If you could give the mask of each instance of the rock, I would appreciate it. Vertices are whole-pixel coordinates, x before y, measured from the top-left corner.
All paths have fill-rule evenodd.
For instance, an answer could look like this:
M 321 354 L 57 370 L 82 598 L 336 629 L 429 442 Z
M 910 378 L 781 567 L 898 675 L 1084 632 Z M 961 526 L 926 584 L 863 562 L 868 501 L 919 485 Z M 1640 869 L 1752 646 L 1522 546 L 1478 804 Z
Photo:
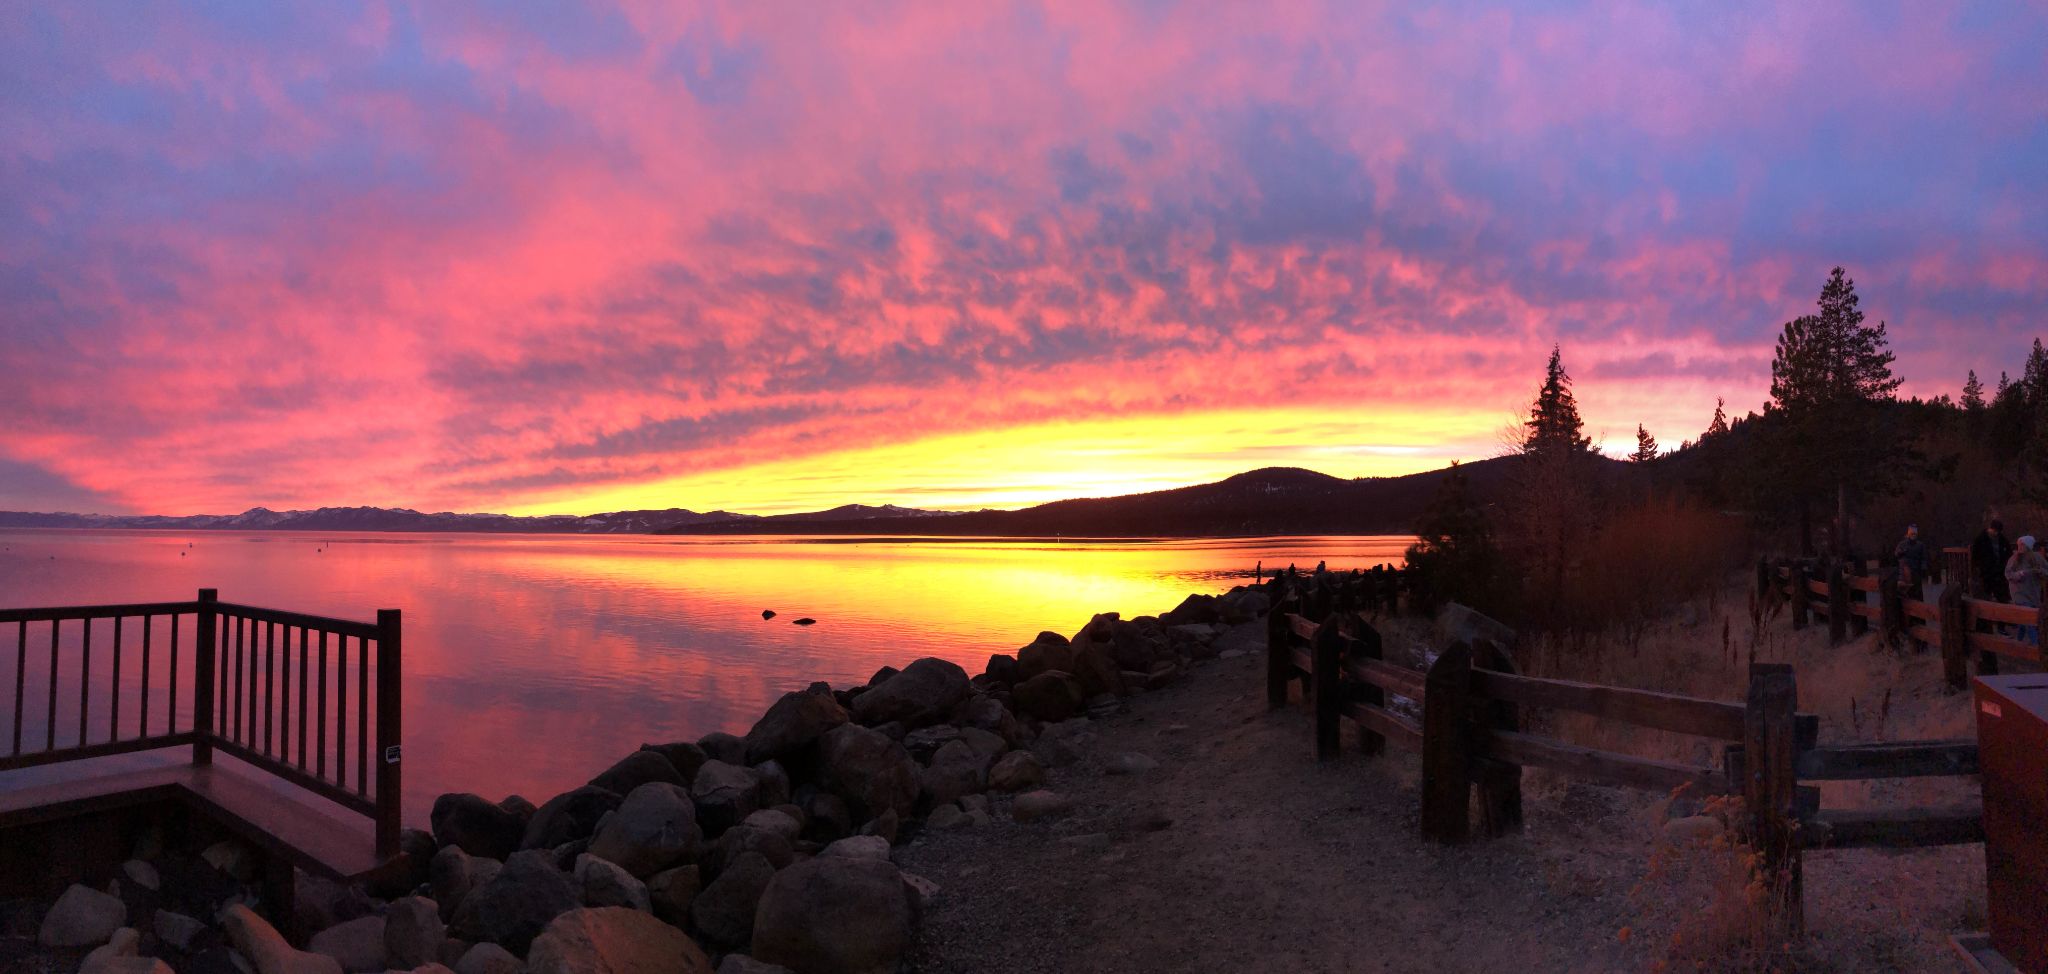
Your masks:
M 752 769 L 714 759 L 707 762 L 700 770 L 690 792 L 698 822 L 704 835 L 713 837 L 744 820 L 746 816 L 761 807 L 761 781 Z
M 761 611 L 761 618 L 764 620 L 772 620 L 778 614 L 773 610 L 765 609 Z
M 158 939 L 182 952 L 189 952 L 199 936 L 207 931 L 206 923 L 184 914 L 160 909 L 154 914 L 152 927 Z
M 387 971 L 385 948 L 386 919 L 380 916 L 366 916 L 339 924 L 314 934 L 307 943 L 309 951 L 336 959 L 344 971 L 356 974 Z
M 437 950 L 439 964 L 449 969 L 452 973 L 463 956 L 470 950 L 473 945 L 465 941 L 451 937 L 445 937 Z
M 299 871 L 295 873 L 294 889 L 291 905 L 297 929 L 305 931 L 318 931 L 374 913 L 378 905 L 369 898 L 361 886 L 342 883 L 328 878 Z
M 158 872 L 154 866 L 148 862 L 137 859 L 132 859 L 123 863 L 122 870 L 128 881 L 141 888 L 151 890 L 159 890 L 161 882 Z
M 746 745 L 745 740 L 729 733 L 716 732 L 706 735 L 697 742 L 699 747 L 709 760 L 714 760 L 737 766 L 746 764 Z
M 1490 640 L 1503 648 L 1511 649 L 1517 640 L 1515 630 L 1473 609 L 1455 602 L 1446 602 L 1439 611 L 1434 625 L 1441 646 L 1460 641 L 1470 643 L 1480 639 Z
M 1125 828 L 1137 832 L 1150 832 L 1161 831 L 1171 827 L 1174 820 L 1161 808 L 1155 805 L 1145 805 L 1131 811 L 1125 818 Z
M 960 728 L 947 724 L 939 724 L 909 732 L 903 738 L 901 743 L 914 759 L 922 763 L 928 763 L 941 747 L 959 739 L 961 733 Z
M 516 814 L 473 794 L 451 793 L 437 797 L 430 814 L 431 830 L 437 842 L 442 846 L 455 845 L 470 855 L 503 860 L 519 849 L 527 823 Z
M 889 810 L 875 817 L 863 825 L 860 834 L 879 837 L 893 845 L 897 840 L 900 829 L 900 818 L 894 810 Z
M 790 802 L 792 784 L 788 772 L 780 762 L 771 760 L 756 765 L 751 769 L 759 783 L 759 789 L 756 799 L 758 808 L 770 808 Z
M 530 850 L 515 853 L 494 878 L 470 892 L 455 911 L 449 934 L 471 942 L 492 941 L 516 953 L 524 953 L 538 934 L 555 917 L 579 906 L 580 889 L 562 872 L 554 868 L 546 851 Z M 646 788 L 674 787 L 656 783 Z
M 897 674 L 881 684 L 872 686 L 855 700 L 854 715 L 861 723 L 869 726 L 891 721 L 901 721 L 908 727 L 919 727 L 943 720 L 968 696 L 970 689 L 967 673 L 957 664 L 934 657 L 926 657 L 914 661 Z
M 806 800 L 803 804 L 805 826 L 801 837 L 808 840 L 828 842 L 844 836 L 852 830 L 853 819 L 843 799 L 829 792 L 820 791 Z
M 588 786 L 598 788 L 619 795 L 629 794 L 641 785 L 651 782 L 664 782 L 687 788 L 688 783 L 674 765 L 664 756 L 654 751 L 640 750 L 627 755 L 588 782 Z
M 1711 815 L 1696 815 L 1671 819 L 1662 826 L 1662 833 L 1665 839 L 1674 845 L 1686 845 L 1706 842 L 1726 830 L 1726 826 L 1718 817 Z
M 865 835 L 850 837 L 833 842 L 818 854 L 823 857 L 861 858 L 888 861 L 890 857 L 890 842 L 879 836 Z
M 1012 806 L 1012 817 L 1019 822 L 1029 822 L 1063 817 L 1072 811 L 1072 802 L 1061 794 L 1046 790 L 1036 790 L 1019 795 Z
M 113 932 L 106 943 L 89 952 L 81 964 L 81 973 L 103 969 L 117 959 L 137 957 L 139 950 L 141 935 L 136 929 L 122 926 Z
M 257 974 L 341 974 L 341 966 L 334 958 L 317 953 L 294 950 L 277 931 L 245 905 L 234 903 L 223 909 L 219 920 L 224 934 L 230 944 L 253 964 Z
M 900 871 L 889 862 L 858 858 L 822 857 L 800 862 L 775 875 L 759 901 L 750 956 L 760 961 L 784 966 L 799 974 L 890 974 L 911 942 L 913 911 Z
M 796 841 L 801 836 L 802 826 L 797 819 L 784 812 L 773 809 L 763 809 L 750 814 L 742 824 L 746 826 L 778 834 L 790 842 Z
M 693 781 L 697 771 L 709 757 L 699 744 L 688 742 L 676 742 L 662 745 L 643 744 L 641 750 L 659 753 L 669 760 L 686 782 Z
M 1075 652 L 1066 637 L 1051 633 L 1041 633 L 1039 639 L 1017 651 L 1017 679 L 1011 683 L 1023 682 L 1049 671 L 1071 672 L 1074 667 Z
M 793 842 L 779 833 L 743 825 L 727 831 L 720 837 L 700 863 L 707 878 L 715 880 L 728 865 L 747 853 L 757 853 L 765 857 L 777 869 L 785 867 L 795 859 Z
M 743 954 L 729 954 L 721 961 L 716 974 L 795 974 L 787 968 L 778 965 L 762 962 Z
M 754 725 L 745 736 L 746 763 L 755 764 L 772 760 L 796 757 L 815 748 L 816 743 L 825 733 L 849 720 L 849 716 L 827 689 L 823 693 L 814 690 L 796 691 L 783 694 Z
M 691 916 L 696 928 L 713 944 L 729 947 L 745 945 L 751 938 L 757 905 L 776 870 L 766 857 L 757 852 L 747 852 L 742 854 L 697 895 L 691 906 Z
M 947 803 L 936 806 L 927 818 L 927 826 L 934 830 L 945 831 L 965 827 L 969 821 L 965 812 L 958 805 Z
M 1079 761 L 1093 744 L 1095 740 L 1092 722 L 1085 718 L 1077 718 L 1049 725 L 1042 731 L 1038 741 L 1033 746 L 1033 753 L 1047 767 L 1060 767 Z
M 664 921 L 682 928 L 687 922 L 692 904 L 701 887 L 699 865 L 687 865 L 657 873 L 646 881 L 652 912 Z
M 262 862 L 256 851 L 245 844 L 236 840 L 230 839 L 215 843 L 201 852 L 201 858 L 216 869 L 240 882 L 249 883 L 256 881 Z
M 433 899 L 438 905 L 444 920 L 452 917 L 454 912 L 469 892 L 492 879 L 503 865 L 498 860 L 474 858 L 455 846 L 448 846 L 441 849 L 431 861 L 429 887 Z
M 500 808 L 520 819 L 522 825 L 529 820 L 536 811 L 536 807 L 531 801 L 520 795 L 514 794 L 506 797 L 498 803 Z
M 576 909 L 558 916 L 533 943 L 527 963 L 528 974 L 712 974 L 711 962 L 700 947 L 681 931 L 643 912 L 617 907 Z
M 1111 840 L 1109 834 L 1097 832 L 1063 837 L 1058 840 L 1059 844 L 1071 850 L 1079 852 L 1094 852 L 1105 851 L 1111 847 Z
M 913 811 L 919 792 L 918 767 L 902 746 L 878 732 L 850 722 L 834 729 L 824 737 L 824 780 L 829 788 L 843 797 L 854 815 L 864 818 L 878 816 L 887 810 L 904 817 Z
M 438 850 L 438 845 L 429 831 L 415 828 L 405 828 L 400 831 L 399 850 L 406 860 L 405 868 L 377 876 L 366 887 L 367 891 L 377 897 L 388 899 L 400 897 L 430 882 L 430 864 Z
M 586 853 L 578 856 L 575 861 L 574 876 L 582 891 L 582 903 L 588 907 L 620 906 L 647 912 L 651 912 L 651 900 L 646 884 L 616 864 Z
M 692 858 L 700 847 L 702 835 L 697 824 L 695 807 L 684 788 L 668 782 L 651 782 L 637 787 L 599 828 L 587 851 L 593 856 L 615 863 L 636 877 L 645 877 Z M 719 763 L 709 762 L 705 773 Z
M 959 728 L 959 740 L 974 750 L 986 762 L 990 762 L 1010 749 L 1006 739 L 999 733 L 970 726 Z
M 439 908 L 435 901 L 424 897 L 410 896 L 392 901 L 387 907 L 384 917 L 384 951 L 387 962 L 393 969 L 411 969 L 439 960 L 441 947 L 446 939 L 446 928 L 439 914 Z
M 992 790 L 1006 792 L 1016 792 L 1034 788 L 1044 781 L 1045 771 L 1043 764 L 1030 751 L 1012 751 L 997 760 L 988 774 L 988 787 Z
M 95 950 L 80 967 L 79 974 L 175 974 L 172 968 L 160 958 L 129 955 L 101 955 Z
M 1103 764 L 1106 775 L 1130 775 L 1139 774 L 1156 769 L 1158 765 L 1157 761 L 1143 754 L 1132 752 L 1125 752 L 1114 755 Z
M 936 883 L 924 877 L 904 871 L 901 875 L 906 897 L 911 904 L 913 918 L 921 914 L 925 908 L 937 895 L 940 889 Z
M 1190 624 L 1204 624 L 1219 621 L 1221 617 L 1221 606 L 1219 600 L 1214 596 L 1203 594 L 1190 594 L 1177 607 L 1161 616 L 1159 621 L 1168 626 L 1178 626 Z
M 1027 679 L 1013 689 L 1013 702 L 1018 712 L 1042 721 L 1051 722 L 1063 721 L 1079 713 L 1085 698 L 1078 681 L 1065 671 L 1049 670 Z
M 461 957 L 454 967 L 456 974 L 523 974 L 524 966 L 519 958 L 495 943 L 483 942 L 471 946 Z
M 1005 686 L 1010 686 L 1022 678 L 1018 658 L 1008 654 L 992 654 L 984 668 L 984 676 L 991 682 Z
M 104 943 L 117 930 L 123 927 L 127 918 L 127 907 L 119 897 L 78 884 L 72 884 L 43 917 L 37 937 L 44 946 L 64 948 L 84 947 Z
M 988 795 L 977 795 L 963 796 L 959 801 L 960 808 L 971 814 L 977 811 L 986 812 L 990 806 Z
M 530 819 L 521 841 L 521 849 L 549 849 L 593 834 L 605 815 L 617 809 L 623 801 L 623 793 L 592 785 L 587 785 L 556 796 L 540 807 Z M 640 751 L 645 754 L 667 763 L 667 759 L 652 751 Z
M 1091 718 L 1102 719 L 1115 715 L 1123 709 L 1122 701 L 1113 693 L 1102 693 L 1090 698 L 1085 704 L 1086 711 Z M 1145 681 L 1141 673 L 1139 681 L 1127 681 L 1127 685 L 1143 685 Z
M 955 740 L 941 748 L 934 757 L 930 766 L 920 772 L 921 792 L 926 802 L 933 806 L 951 803 L 964 795 L 978 793 L 986 788 L 988 760 L 964 741 Z
M 802 617 L 793 621 L 794 625 L 807 627 L 816 624 L 816 619 L 808 617 Z

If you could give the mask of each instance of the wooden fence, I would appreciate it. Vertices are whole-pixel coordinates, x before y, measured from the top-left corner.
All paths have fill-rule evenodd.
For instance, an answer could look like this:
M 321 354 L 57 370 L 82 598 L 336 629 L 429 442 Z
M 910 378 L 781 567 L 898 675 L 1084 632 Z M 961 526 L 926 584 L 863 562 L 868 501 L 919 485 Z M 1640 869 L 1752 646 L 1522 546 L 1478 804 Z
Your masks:
M 2032 608 L 1973 597 L 1966 551 L 1960 562 L 1953 556 L 1961 549 L 1946 549 L 1941 594 L 1933 603 L 1916 596 L 1924 589 L 1902 585 L 1896 567 L 1872 573 L 1862 562 L 1760 560 L 1757 569 L 1757 593 L 1761 599 L 1781 601 L 1789 607 L 1790 626 L 1800 630 L 1824 617 L 1832 641 L 1838 644 L 1865 633 L 1872 619 L 1879 624 L 1881 638 L 1893 644 L 1909 639 L 1920 645 L 1938 647 L 1943 657 L 1945 682 L 1954 690 L 1966 690 L 1973 654 L 1980 674 L 1997 674 L 2001 658 L 2039 664 L 2043 659 L 2041 636 L 2048 623 L 2048 607 Z M 2022 639 L 1999 631 L 2006 626 L 2032 630 L 2032 638 Z
M 1287 706 L 1291 682 L 1305 680 L 1302 696 L 1314 715 L 1315 751 L 1322 761 L 1338 756 L 1343 719 L 1355 723 L 1362 752 L 1381 754 L 1389 743 L 1419 753 L 1422 769 L 1420 829 L 1431 840 L 1456 844 L 1471 839 L 1476 795 L 1478 834 L 1487 838 L 1521 830 L 1521 769 L 1536 766 L 1595 782 L 1658 792 L 1741 795 L 1746 811 L 1745 832 L 1762 855 L 1762 870 L 1784 895 L 1784 920 L 1796 930 L 1803 926 L 1800 894 L 1803 852 L 1808 848 L 1906 847 L 1982 841 L 1981 808 L 1830 810 L 1820 808 L 1819 790 L 1799 782 L 1976 774 L 1975 741 L 1907 742 L 1819 746 L 1819 718 L 1796 712 L 1796 678 L 1789 664 L 1752 664 L 1746 700 L 1737 703 L 1517 674 L 1509 650 L 1484 640 L 1449 645 L 1424 672 L 1387 663 L 1379 633 L 1357 613 L 1333 612 L 1319 623 L 1285 610 L 1292 600 L 1282 598 L 1269 626 L 1268 702 L 1275 709 Z M 1530 710 L 1575 712 L 1624 725 L 1702 738 L 1724 747 L 1720 766 L 1699 766 L 1595 748 L 1529 731 L 1525 719 Z M 1387 695 L 1410 700 L 1422 716 L 1418 722 L 1391 705 Z
M 11 696 L 10 747 L 0 758 L 0 771 L 163 748 L 191 746 L 193 765 L 209 765 L 216 749 L 374 820 L 378 855 L 397 853 L 400 803 L 400 613 L 381 609 L 374 624 L 221 602 L 214 589 L 202 589 L 194 601 L 49 608 L 0 609 L 0 633 L 10 623 L 16 630 Z M 32 676 L 46 684 L 40 726 L 25 719 Z M 30 647 L 47 644 L 47 664 L 31 668 Z M 95 633 L 101 633 L 106 671 L 95 671 Z M 76 700 L 59 686 L 76 677 Z

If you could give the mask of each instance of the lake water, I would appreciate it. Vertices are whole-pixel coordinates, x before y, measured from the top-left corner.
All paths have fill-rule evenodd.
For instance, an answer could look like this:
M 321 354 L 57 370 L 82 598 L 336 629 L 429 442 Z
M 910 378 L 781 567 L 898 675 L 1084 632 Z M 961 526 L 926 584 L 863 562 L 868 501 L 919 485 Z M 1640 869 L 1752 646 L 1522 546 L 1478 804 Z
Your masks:
M 872 539 L 0 530 L 0 608 L 188 600 L 202 587 L 217 588 L 224 601 L 369 621 L 380 607 L 403 610 L 403 709 L 407 823 L 424 824 L 433 799 L 441 791 L 473 791 L 494 799 L 516 792 L 538 802 L 581 783 L 641 743 L 693 739 L 717 730 L 743 734 L 774 697 L 818 679 L 842 686 L 862 683 L 879 667 L 937 655 L 978 673 L 991 653 L 1013 652 L 1046 628 L 1071 636 L 1095 612 L 1118 611 L 1127 618 L 1168 611 L 1190 592 L 1220 592 L 1248 580 L 1255 565 L 1346 568 L 1399 563 L 1407 537 L 1353 537 L 1190 539 L 1083 542 L 1036 539 Z M 25 712 L 33 749 L 40 746 L 47 652 L 31 652 Z M 15 652 L 0 653 L 0 689 L 15 685 Z M 12 726 L 14 701 L 0 693 L 0 727 Z M 57 730 L 60 744 L 76 741 L 67 717 Z

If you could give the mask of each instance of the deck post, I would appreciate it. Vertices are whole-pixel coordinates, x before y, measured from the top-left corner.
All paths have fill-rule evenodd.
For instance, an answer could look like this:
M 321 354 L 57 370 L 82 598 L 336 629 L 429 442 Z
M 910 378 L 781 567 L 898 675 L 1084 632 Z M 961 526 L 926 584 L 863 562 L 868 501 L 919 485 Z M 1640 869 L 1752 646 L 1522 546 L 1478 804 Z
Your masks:
M 1808 572 L 1804 562 L 1792 562 L 1787 569 L 1787 578 L 1792 616 L 1791 621 L 1793 630 L 1803 629 L 1809 623 L 1809 610 L 1811 594 L 1807 584 Z
M 1339 757 L 1341 746 L 1341 689 L 1339 671 L 1346 638 L 1341 630 L 1342 613 L 1333 612 L 1325 618 L 1312 645 L 1311 691 L 1313 700 L 1315 745 L 1317 761 L 1330 761 Z
M 401 799 L 401 612 L 396 609 L 381 609 L 377 613 L 376 704 L 377 714 L 375 738 L 376 786 L 375 848 L 380 859 L 395 856 L 399 850 Z
M 1278 594 L 1270 603 L 1267 618 L 1267 700 L 1269 709 L 1280 709 L 1286 706 L 1292 666 L 1287 644 L 1291 634 L 1286 617 L 1291 603 L 1285 586 L 1275 588 Z
M 1843 568 L 1839 561 L 1830 565 L 1827 582 L 1829 593 L 1828 620 L 1831 644 L 1838 645 L 1846 641 L 1849 615 L 1849 591 Z
M 1964 601 L 1964 590 L 1959 581 L 1946 585 L 1938 603 L 1940 612 L 1939 629 L 1945 681 L 1950 690 L 1959 692 L 1968 688 L 1968 628 L 1965 620 Z
M 1749 816 L 1749 832 L 1760 858 L 1759 868 L 1770 893 L 1774 914 L 1783 929 L 1776 933 L 1793 938 L 1803 934 L 1802 864 L 1798 833 L 1796 681 L 1792 665 L 1775 663 L 1751 664 L 1745 715 L 1743 795 Z
M 1477 784 L 1479 795 L 1479 814 L 1482 835 L 1489 839 L 1522 832 L 1524 822 L 1522 804 L 1522 767 L 1512 763 L 1487 759 L 1477 763 Z M 1488 700 L 1476 707 L 1476 720 L 1482 728 L 1495 731 L 1520 732 L 1518 706 L 1510 701 Z M 1474 645 L 1474 666 L 1513 675 L 1518 672 L 1507 650 L 1490 640 L 1479 640 Z
M 1353 650 L 1361 659 L 1383 660 L 1383 641 L 1376 628 L 1360 619 L 1358 623 L 1359 630 Z M 1359 751 L 1368 756 L 1384 755 L 1387 739 L 1380 733 L 1361 724 L 1356 728 Z M 1347 685 L 1361 702 L 1378 707 L 1385 707 L 1385 692 L 1379 685 L 1366 681 L 1358 681 Z
M 1904 611 L 1900 584 L 1900 574 L 1897 568 L 1885 569 L 1879 580 L 1881 638 L 1885 644 L 1897 648 L 1901 648 L 1905 627 Z
M 212 740 L 215 735 L 215 694 L 217 639 L 217 589 L 205 588 L 198 591 L 195 613 L 195 635 L 193 677 L 195 682 L 193 724 L 195 739 L 192 751 L 192 764 L 199 766 L 211 765 L 212 761 Z
M 1472 655 L 1469 645 L 1461 641 L 1444 651 L 1426 673 L 1423 706 L 1422 770 L 1420 827 L 1424 838 L 1445 844 L 1462 844 L 1468 840 L 1470 828 L 1470 764 L 1468 755 L 1466 698 L 1470 682 Z
M 1860 638 L 1868 632 L 1868 618 L 1852 611 L 1849 620 L 1849 633 L 1851 638 Z M 1863 577 L 1867 574 L 1862 559 L 1852 559 L 1846 575 L 1859 578 Z M 1848 597 L 1852 604 L 1867 604 L 1867 600 L 1862 590 L 1852 590 Z

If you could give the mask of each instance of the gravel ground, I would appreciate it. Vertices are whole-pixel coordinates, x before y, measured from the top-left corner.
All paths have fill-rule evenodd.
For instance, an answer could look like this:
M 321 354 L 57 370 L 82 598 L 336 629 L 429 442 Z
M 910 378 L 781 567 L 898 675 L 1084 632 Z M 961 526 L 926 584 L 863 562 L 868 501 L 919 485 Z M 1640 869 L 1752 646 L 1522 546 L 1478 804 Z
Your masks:
M 1697 876 L 1714 870 L 1674 868 L 1660 843 L 1660 797 L 1596 787 L 1533 771 L 1525 778 L 1526 835 L 1449 850 L 1416 837 L 1416 760 L 1407 753 L 1365 759 L 1349 743 L 1339 761 L 1314 761 L 1307 714 L 1297 708 L 1269 713 L 1263 700 L 1262 628 L 1252 623 L 1224 637 L 1246 655 L 1199 664 L 1181 683 L 1132 698 L 1124 712 L 1095 722 L 1082 759 L 1053 771 L 1047 786 L 1074 800 L 1073 814 L 1052 822 L 1012 823 L 998 798 L 994 825 L 919 836 L 895 855 L 903 867 L 937 883 L 908 969 L 919 972 L 1416 971 L 1629 971 L 1696 968 L 1692 955 L 1669 946 L 1712 933 Z M 1968 923 L 1965 889 L 1981 889 L 1981 846 L 1908 853 L 1823 853 L 1808 859 L 1808 917 L 1814 940 L 1786 965 L 1805 970 L 1956 970 L 1942 937 Z M 1134 751 L 1159 763 L 1136 775 L 1108 774 L 1105 762 Z

